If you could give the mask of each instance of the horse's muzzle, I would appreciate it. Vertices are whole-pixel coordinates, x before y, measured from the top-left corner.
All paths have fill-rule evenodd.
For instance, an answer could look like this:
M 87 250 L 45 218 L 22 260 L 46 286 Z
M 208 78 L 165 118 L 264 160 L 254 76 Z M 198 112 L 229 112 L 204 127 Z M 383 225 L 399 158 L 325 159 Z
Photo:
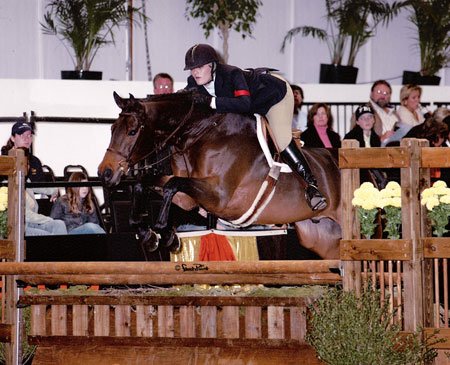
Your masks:
M 103 172 L 99 169 L 98 171 L 98 175 L 104 185 L 110 187 L 117 185 L 119 183 L 120 179 L 114 179 L 114 175 L 112 170 L 110 168 L 106 168 Z

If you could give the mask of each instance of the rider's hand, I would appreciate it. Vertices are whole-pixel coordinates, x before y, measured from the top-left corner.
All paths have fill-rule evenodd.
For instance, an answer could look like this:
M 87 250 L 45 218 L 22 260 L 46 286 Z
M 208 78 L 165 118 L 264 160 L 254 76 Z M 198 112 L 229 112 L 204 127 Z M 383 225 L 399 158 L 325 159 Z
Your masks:
M 211 104 L 212 96 L 208 95 L 204 95 L 199 93 L 194 93 L 193 96 L 193 102 L 196 104 L 204 104 L 209 105 Z

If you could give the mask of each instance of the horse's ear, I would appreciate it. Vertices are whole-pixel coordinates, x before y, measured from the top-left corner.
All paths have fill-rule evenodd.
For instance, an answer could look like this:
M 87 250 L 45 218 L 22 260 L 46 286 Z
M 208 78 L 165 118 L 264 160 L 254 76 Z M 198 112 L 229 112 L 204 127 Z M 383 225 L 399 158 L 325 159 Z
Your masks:
M 130 93 L 129 96 L 130 101 L 135 101 L 135 99 L 134 95 Z
M 125 105 L 125 102 L 123 98 L 121 98 L 114 90 L 113 95 L 114 99 L 116 103 L 119 108 L 123 109 Z

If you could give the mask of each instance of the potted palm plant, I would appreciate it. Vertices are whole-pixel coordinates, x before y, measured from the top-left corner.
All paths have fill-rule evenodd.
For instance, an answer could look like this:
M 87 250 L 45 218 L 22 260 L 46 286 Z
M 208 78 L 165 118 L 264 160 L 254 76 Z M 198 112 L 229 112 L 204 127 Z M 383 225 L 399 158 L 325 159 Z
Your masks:
M 51 0 L 47 5 L 43 23 L 40 23 L 44 34 L 55 35 L 63 44 L 71 56 L 75 67 L 75 71 L 62 71 L 60 77 L 70 79 L 101 79 L 103 73 L 95 71 L 90 71 L 91 65 L 99 49 L 108 44 L 115 44 L 114 33 L 117 27 L 127 24 L 132 14 L 137 14 L 140 20 L 146 21 L 146 17 L 139 8 L 127 7 L 124 0 Z M 135 18 L 133 22 L 139 22 Z
M 410 12 L 409 19 L 414 25 L 417 30 L 417 40 L 420 51 L 421 68 L 420 72 L 404 71 L 403 78 L 403 84 L 439 85 L 440 81 L 440 77 L 436 76 L 437 71 L 449 65 L 450 59 L 450 13 L 448 7 L 450 2 L 439 0 L 409 0 L 404 3 L 408 8 Z
M 287 43 L 292 40 L 295 35 L 310 36 L 326 42 L 330 53 L 331 64 L 321 64 L 320 75 L 320 83 L 356 83 L 358 69 L 353 66 L 358 52 L 361 48 L 375 33 L 377 26 L 381 23 L 385 25 L 396 16 L 402 7 L 402 3 L 394 2 L 390 4 L 385 0 L 326 0 L 326 7 L 327 29 L 323 29 L 309 26 L 301 26 L 290 29 L 285 36 L 282 45 L 281 50 L 283 51 Z M 348 49 L 348 57 L 346 65 L 343 65 L 344 54 Z M 372 20 L 369 24 L 368 20 L 370 16 Z

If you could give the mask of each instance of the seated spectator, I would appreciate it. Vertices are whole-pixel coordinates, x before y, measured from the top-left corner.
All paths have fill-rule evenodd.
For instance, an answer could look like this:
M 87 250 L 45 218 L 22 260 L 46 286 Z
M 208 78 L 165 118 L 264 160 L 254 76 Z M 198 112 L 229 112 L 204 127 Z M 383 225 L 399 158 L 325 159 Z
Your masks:
M 428 139 L 430 147 L 441 147 L 444 143 L 448 137 L 448 133 L 449 133 L 447 125 L 443 122 L 439 121 L 432 117 L 428 117 L 424 122 L 410 129 L 408 133 L 403 138 L 409 138 Z
M 311 108 L 308 113 L 307 129 L 302 133 L 300 138 L 304 143 L 304 148 L 341 148 L 341 139 L 338 133 L 334 132 L 332 128 L 333 120 L 330 109 L 327 104 L 321 103 L 316 103 Z
M 401 106 L 398 108 L 397 113 L 402 123 L 412 126 L 415 126 L 424 122 L 425 118 L 420 102 L 422 93 L 422 88 L 417 85 L 409 84 L 403 86 L 400 91 L 400 98 Z
M 394 132 L 396 124 L 399 122 L 399 118 L 394 108 L 390 106 L 392 91 L 391 85 L 385 80 L 377 80 L 372 84 L 369 103 L 373 110 L 374 114 L 374 130 L 383 142 L 392 136 Z M 353 113 L 351 120 L 351 125 L 352 129 L 356 122 L 355 116 Z
M 303 104 L 304 96 L 303 90 L 300 86 L 290 84 L 291 88 L 293 92 L 294 98 L 294 110 L 292 123 L 292 127 L 293 131 L 305 131 L 307 124 L 307 113 L 301 110 Z
M 362 105 L 357 108 L 355 112 L 356 124 L 352 130 L 345 135 L 344 139 L 355 139 L 359 141 L 360 147 L 381 147 L 381 142 L 380 137 L 376 134 L 373 128 L 375 122 L 374 115 L 374 111 L 370 105 Z
M 38 213 L 39 207 L 34 195 L 36 192 L 43 194 L 50 195 L 54 194 L 54 188 L 26 188 L 25 215 L 25 236 L 50 235 L 58 235 L 67 234 L 66 226 L 63 221 L 54 219 L 50 217 Z M 25 156 L 29 159 L 29 150 L 25 147 L 20 148 L 25 152 Z M 28 183 L 30 181 L 28 177 L 27 179 Z
M 1 149 L 1 155 L 7 155 L 9 150 L 12 148 L 20 148 L 24 147 L 31 151 L 31 144 L 32 146 L 34 132 L 32 127 L 30 124 L 23 121 L 17 121 L 12 127 L 11 135 L 8 140 L 6 144 Z M 43 170 L 41 161 L 37 157 L 30 153 L 29 156 L 29 165 L 28 178 L 33 182 L 45 182 L 45 176 Z
M 59 219 L 64 222 L 69 234 L 105 234 L 105 232 L 99 224 L 99 219 L 96 212 L 92 197 L 93 193 L 91 187 L 67 187 L 67 193 L 59 198 L 53 205 L 51 213 L 51 217 L 55 219 Z M 87 176 L 81 172 L 73 172 L 69 178 L 69 182 L 77 182 L 88 181 Z
M 157 95 L 173 93 L 174 91 L 173 86 L 174 82 L 172 77 L 167 73 L 158 73 L 153 79 L 153 94 Z
M 441 122 L 443 121 L 450 116 L 450 109 L 445 107 L 439 107 L 434 111 L 432 115 L 434 119 Z

